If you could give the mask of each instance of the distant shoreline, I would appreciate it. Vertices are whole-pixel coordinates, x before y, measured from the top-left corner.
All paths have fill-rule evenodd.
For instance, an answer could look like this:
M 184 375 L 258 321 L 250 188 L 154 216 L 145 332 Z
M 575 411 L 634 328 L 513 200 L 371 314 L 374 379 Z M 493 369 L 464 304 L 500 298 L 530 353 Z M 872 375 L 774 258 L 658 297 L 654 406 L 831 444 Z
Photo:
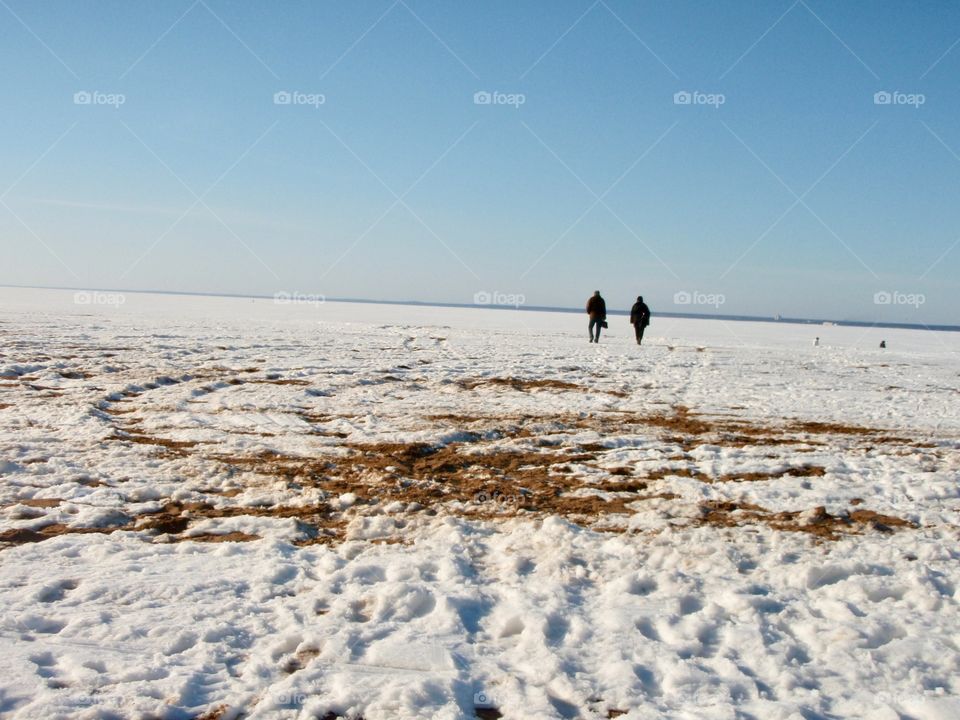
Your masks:
M 654 311 L 653 316 L 658 317 L 793 324 L 816 326 L 867 327 L 954 332 L 960 332 L 960 326 L 915 323 L 877 322 L 864 321 L 758 316 Z M 324 297 L 324 301 L 342 303 L 373 304 L 470 309 L 490 309 L 508 311 L 571 313 L 583 313 L 582 308 L 572 308 L 525 305 L 520 306 L 488 304 L 418 301 L 414 300 L 393 300 L 333 297 Z M 273 295 L 152 290 L 141 290 L 52 286 L 39 286 L 0 284 L 0 288 L 125 293 L 138 294 L 151 294 L 193 297 L 213 297 L 274 300 Z M 609 310 L 610 315 L 628 316 L 629 310 Z

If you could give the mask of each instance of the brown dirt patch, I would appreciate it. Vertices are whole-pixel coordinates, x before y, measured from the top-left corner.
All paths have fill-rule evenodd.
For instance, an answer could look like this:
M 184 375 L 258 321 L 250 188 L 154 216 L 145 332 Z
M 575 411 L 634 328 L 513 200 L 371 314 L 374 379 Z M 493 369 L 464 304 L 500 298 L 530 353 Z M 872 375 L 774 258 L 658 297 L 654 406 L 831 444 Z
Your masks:
M 637 497 L 604 497 L 597 495 L 570 494 L 576 491 L 597 492 L 566 473 L 554 471 L 556 467 L 572 462 L 593 459 L 592 455 L 549 450 L 522 450 L 492 449 L 486 452 L 469 452 L 470 443 L 454 443 L 443 445 L 381 443 L 345 446 L 349 451 L 345 457 L 330 457 L 323 459 L 299 458 L 268 453 L 256 457 L 218 458 L 224 463 L 236 469 L 283 479 L 303 487 L 316 487 L 333 496 L 354 492 L 362 505 L 375 497 L 384 503 L 399 500 L 429 508 L 456 502 L 463 503 L 462 511 L 473 516 L 491 517 L 518 511 L 592 517 L 608 513 L 627 513 L 626 503 L 637 501 Z M 622 483 L 608 489 L 618 492 L 635 492 L 646 487 L 642 482 L 634 485 Z
M 18 501 L 20 504 L 31 507 L 44 508 L 51 508 L 59 506 L 64 501 L 59 498 L 31 498 Z
M 725 501 L 709 501 L 701 505 L 701 516 L 695 524 L 730 528 L 753 524 L 764 524 L 776 530 L 807 533 L 823 540 L 838 540 L 842 535 L 859 534 L 866 528 L 888 533 L 895 528 L 916 528 L 915 524 L 904 519 L 880 514 L 867 510 L 859 510 L 843 515 L 831 515 L 821 506 L 805 512 L 772 512 L 758 505 Z
M 193 520 L 244 516 L 296 518 L 307 539 L 297 544 L 329 544 L 342 539 L 346 522 L 338 511 L 326 505 L 295 507 L 280 506 L 270 507 L 249 507 L 237 506 L 217 508 L 205 503 L 183 503 L 175 501 L 167 504 L 158 512 L 135 517 L 125 524 L 97 528 L 73 527 L 60 524 L 49 525 L 37 531 L 25 529 L 14 529 L 0 533 L 0 546 L 9 546 L 43 541 L 66 534 L 109 534 L 119 531 L 152 531 L 156 533 L 173 535 L 173 541 L 218 542 L 245 542 L 260 539 L 259 536 L 237 531 L 219 534 L 215 533 L 206 533 L 190 536 L 182 536 Z
M 835 435 L 844 435 L 870 437 L 872 441 L 877 442 L 897 443 L 910 442 L 908 439 L 890 436 L 876 437 L 878 435 L 889 432 L 887 430 L 840 423 L 834 423 L 811 421 L 801 421 L 792 423 L 787 426 L 788 430 L 805 433 Z
M 643 480 L 627 480 L 625 481 L 612 481 L 601 484 L 594 487 L 605 492 L 639 492 L 648 489 L 648 483 Z
M 520 510 L 565 515 L 593 515 L 611 512 L 625 512 L 624 503 L 631 501 L 620 498 L 604 499 L 598 496 L 579 496 L 569 494 L 584 487 L 568 474 L 551 472 L 554 466 L 590 459 L 594 456 L 561 451 L 492 449 L 486 452 L 465 452 L 466 444 L 453 443 L 445 446 L 379 444 L 352 446 L 357 455 L 350 457 L 347 473 L 379 474 L 395 480 L 395 486 L 386 491 L 392 498 L 429 505 L 459 501 L 472 506 L 473 512 L 483 515 Z
M 582 392 L 586 393 L 599 392 L 619 397 L 626 397 L 627 393 L 614 390 L 603 390 L 554 379 L 525 379 L 509 377 L 505 378 L 493 377 L 458 380 L 456 384 L 466 390 L 473 390 L 479 387 L 503 387 L 522 392 L 531 392 L 537 390 L 550 390 Z
M 308 648 L 299 651 L 285 660 L 282 666 L 282 670 L 288 674 L 292 674 L 305 668 L 311 660 L 319 655 L 319 650 L 312 648 Z
M 101 528 L 94 528 L 72 527 L 61 524 L 51 524 L 37 531 L 26 529 L 13 529 L 0 532 L 0 544 L 16 545 L 39 542 L 56 537 L 69 534 L 109 534 L 121 528 L 117 526 L 113 526 Z
M 245 542 L 262 539 L 257 535 L 244 533 L 239 531 L 228 532 L 230 533 L 214 534 L 209 533 L 189 536 L 180 538 L 183 541 L 218 543 L 233 542 Z
M 650 472 L 645 476 L 650 481 L 659 480 L 669 477 L 685 477 L 700 480 L 706 482 L 710 482 L 710 477 L 695 468 L 683 467 L 681 468 L 661 468 Z
M 301 457 L 268 452 L 247 456 L 212 455 L 201 452 L 200 442 L 170 440 L 151 436 L 133 423 L 111 439 L 157 447 L 170 456 L 190 456 L 221 466 L 229 491 L 208 490 L 221 497 L 233 497 L 243 491 L 236 487 L 276 482 L 294 491 L 307 488 L 322 490 L 320 501 L 308 507 L 258 507 L 168 503 L 160 513 L 140 517 L 124 527 L 92 531 L 149 530 L 183 540 L 206 542 L 255 540 L 255 536 L 237 533 L 183 537 L 195 518 L 228 518 L 241 515 L 295 518 L 306 536 L 300 545 L 336 542 L 344 537 L 347 515 L 365 514 L 367 506 L 399 500 L 432 515 L 440 511 L 484 519 L 515 515 L 561 515 L 589 528 L 612 515 L 630 515 L 633 503 L 676 496 L 669 492 L 647 493 L 651 482 L 683 476 L 705 482 L 757 482 L 782 477 L 822 477 L 826 471 L 821 465 L 801 464 L 778 471 L 731 473 L 712 478 L 689 462 L 688 450 L 705 444 L 795 446 L 797 453 L 820 442 L 809 435 L 837 435 L 868 438 L 872 442 L 902 442 L 887 431 L 824 423 L 757 424 L 737 419 L 701 416 L 680 405 L 664 413 L 620 411 L 542 416 L 431 414 L 424 419 L 441 427 L 450 426 L 462 432 L 459 441 L 440 445 L 389 443 L 366 444 L 343 442 L 320 449 L 321 456 Z M 751 523 L 833 539 L 869 526 L 880 530 L 911 526 L 907 521 L 858 511 L 840 516 L 810 517 L 795 513 L 773 513 L 760 507 L 731 503 L 707 504 L 699 523 L 727 527 Z M 588 431 L 599 436 L 655 437 L 681 446 L 674 459 L 682 466 L 644 471 L 624 465 L 603 469 L 602 456 L 612 449 L 599 442 L 577 443 L 572 436 Z M 554 391 L 592 392 L 589 388 L 557 380 L 525 380 L 510 378 L 480 378 L 457 383 L 468 391 L 486 385 L 525 392 Z M 302 411 L 299 416 L 315 425 L 338 421 L 341 416 Z M 340 508 L 338 498 L 348 492 L 359 498 L 353 509 Z M 590 483 L 579 470 L 585 465 L 594 468 L 586 476 L 596 478 L 597 460 L 605 475 Z M 344 439 L 348 434 L 320 427 L 314 433 Z M 521 440 L 517 447 L 503 447 L 490 438 Z M 772 457 L 788 463 L 781 448 Z M 267 377 L 267 382 L 304 385 Z
M 198 441 L 190 441 L 186 440 L 180 441 L 148 435 L 133 429 L 118 430 L 116 435 L 112 436 L 107 439 L 133 443 L 137 444 L 155 446 L 163 449 L 165 453 L 182 456 L 189 455 L 187 451 L 202 443 Z
M 722 475 L 706 482 L 751 482 L 764 481 L 786 477 L 821 477 L 826 474 L 826 470 L 823 466 L 809 465 L 800 465 L 802 466 L 788 468 L 780 471 L 768 472 L 758 472 L 730 473 Z
M 226 714 L 229 709 L 229 706 L 225 704 L 220 704 L 201 714 L 194 717 L 192 720 L 220 720 Z
M 184 503 L 173 501 L 165 505 L 160 512 L 141 516 L 122 529 L 144 531 L 154 531 L 158 534 L 178 535 L 175 541 L 221 542 L 239 542 L 257 540 L 259 536 L 238 532 L 222 534 L 207 533 L 199 535 L 183 536 L 193 520 L 244 516 L 286 518 L 296 518 L 301 531 L 305 534 L 307 539 L 298 544 L 312 544 L 329 543 L 342 539 L 346 522 L 339 511 L 325 503 L 321 505 L 256 507 L 252 506 L 233 506 L 217 508 L 205 503 Z
M 236 384 L 244 383 L 249 384 L 271 384 L 275 385 L 304 386 L 309 385 L 310 381 L 299 379 L 263 378 L 265 379 L 253 379 L 241 380 L 237 379 Z
M 122 406 L 118 403 L 100 408 L 101 411 L 109 415 L 116 416 L 131 413 L 136 411 L 136 408 L 132 406 L 126 407 Z

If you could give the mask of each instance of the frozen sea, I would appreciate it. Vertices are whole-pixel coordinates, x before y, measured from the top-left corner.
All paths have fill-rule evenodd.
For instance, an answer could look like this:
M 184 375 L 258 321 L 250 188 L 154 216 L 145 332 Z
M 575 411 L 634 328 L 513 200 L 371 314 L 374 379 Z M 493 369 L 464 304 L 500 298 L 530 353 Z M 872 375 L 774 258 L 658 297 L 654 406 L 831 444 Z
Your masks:
M 954 720 L 960 716 L 960 396 L 960 333 L 658 318 L 639 349 L 626 318 L 614 316 L 600 345 L 587 344 L 585 318 L 572 314 L 344 303 L 279 303 L 266 299 L 0 289 L 0 716 L 15 718 L 637 718 Z

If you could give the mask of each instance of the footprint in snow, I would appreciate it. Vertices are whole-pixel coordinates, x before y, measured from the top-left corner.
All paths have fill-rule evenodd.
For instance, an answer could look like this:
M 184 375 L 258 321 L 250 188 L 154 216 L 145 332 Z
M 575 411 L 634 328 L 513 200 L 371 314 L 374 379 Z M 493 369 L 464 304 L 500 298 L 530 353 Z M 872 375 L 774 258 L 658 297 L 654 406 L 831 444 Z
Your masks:
M 348 619 L 354 622 L 367 623 L 371 618 L 369 611 L 369 602 L 364 600 L 357 600 L 349 603 L 350 614 L 348 615 Z
M 562 644 L 562 643 L 569 631 L 570 625 L 569 621 L 564 617 L 556 613 L 552 613 L 547 618 L 546 623 L 545 634 L 548 644 L 555 646 Z
M 59 673 L 56 668 L 56 659 L 51 652 L 43 652 L 28 656 L 29 661 L 37 666 L 37 675 L 46 681 L 46 686 L 51 689 L 63 689 L 69 686 L 67 682 L 59 678 Z
M 680 598 L 679 603 L 679 610 L 682 615 L 689 615 L 697 612 L 702 609 L 703 606 L 701 601 L 695 596 L 688 595 Z
M 641 618 L 636 621 L 635 626 L 642 635 L 649 640 L 659 642 L 661 639 L 657 630 L 649 618 Z
M 652 670 L 642 665 L 635 665 L 633 671 L 640 682 L 645 693 L 652 697 L 660 697 L 663 693 L 660 683 L 656 676 Z
M 27 657 L 29 660 L 40 668 L 47 668 L 55 665 L 55 658 L 51 652 L 42 652 L 33 654 Z
M 164 650 L 164 654 L 169 656 L 182 653 L 193 647 L 197 641 L 197 636 L 189 632 L 183 632 L 177 636 L 171 644 Z
M 764 597 L 758 597 L 750 601 L 750 603 L 757 612 L 764 614 L 777 614 L 781 612 L 785 609 L 785 605 L 782 603 L 773 599 Z
M 63 580 L 56 583 L 46 586 L 39 591 L 36 598 L 39 602 L 48 603 L 57 602 L 63 599 L 69 591 L 76 589 L 78 586 L 78 582 L 74 580 Z
M 535 562 L 528 558 L 518 558 L 515 564 L 517 575 L 529 575 L 535 570 L 537 566 Z
M 22 629 L 27 629 L 34 632 L 44 634 L 57 634 L 66 627 L 67 623 L 56 619 L 39 616 L 30 616 L 17 622 Z
M 631 594 L 643 596 L 648 595 L 657 590 L 658 586 L 657 582 L 653 578 L 639 577 L 631 578 L 626 590 Z

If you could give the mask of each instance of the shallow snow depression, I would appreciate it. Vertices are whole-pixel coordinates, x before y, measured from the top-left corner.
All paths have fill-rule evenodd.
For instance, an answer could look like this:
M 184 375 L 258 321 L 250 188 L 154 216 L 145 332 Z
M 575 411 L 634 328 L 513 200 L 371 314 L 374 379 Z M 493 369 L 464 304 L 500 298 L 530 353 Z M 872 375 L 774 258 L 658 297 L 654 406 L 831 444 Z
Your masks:
M 0 715 L 13 717 L 314 718 L 917 718 L 960 718 L 960 615 L 958 611 L 959 335 L 947 333 L 654 318 L 645 346 L 637 349 L 625 317 L 615 317 L 600 345 L 587 344 L 584 317 L 562 314 L 127 294 L 123 305 L 76 305 L 71 291 L 0 290 Z

